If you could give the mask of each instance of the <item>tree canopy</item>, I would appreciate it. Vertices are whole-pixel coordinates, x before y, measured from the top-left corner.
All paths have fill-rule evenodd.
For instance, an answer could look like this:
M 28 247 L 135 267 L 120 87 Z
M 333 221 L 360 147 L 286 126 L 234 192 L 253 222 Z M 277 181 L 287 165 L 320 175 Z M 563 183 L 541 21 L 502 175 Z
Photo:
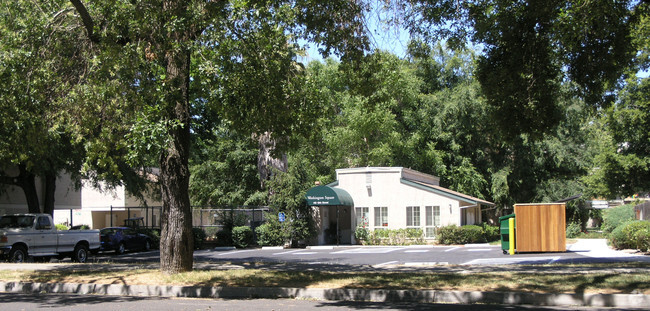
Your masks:
M 493 107 L 493 115 L 505 139 L 514 139 L 523 132 L 536 140 L 553 130 L 561 120 L 562 111 L 559 101 L 561 83 L 571 81 L 571 91 L 594 108 L 608 107 L 612 101 L 611 92 L 617 89 L 619 80 L 634 58 L 636 51 L 633 46 L 631 32 L 641 16 L 640 12 L 645 4 L 639 1 L 515 1 L 499 0 L 455 1 L 448 0 L 434 1 L 413 0 L 401 4 L 412 33 L 426 38 L 447 39 L 451 47 L 461 47 L 468 41 L 481 46 L 484 51 L 479 57 L 476 70 L 476 76 L 489 105 Z

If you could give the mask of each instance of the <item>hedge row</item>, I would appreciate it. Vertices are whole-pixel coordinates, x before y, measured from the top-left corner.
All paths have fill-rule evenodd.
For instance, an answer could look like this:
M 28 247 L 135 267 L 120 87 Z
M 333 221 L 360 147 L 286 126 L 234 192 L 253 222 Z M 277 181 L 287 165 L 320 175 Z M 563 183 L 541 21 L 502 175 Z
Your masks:
M 367 228 L 359 227 L 355 231 L 355 238 L 365 245 L 411 245 L 424 244 L 424 234 L 422 229 L 416 228 L 398 229 L 368 230 Z
M 439 244 L 455 244 L 482 243 L 499 240 L 499 227 L 483 224 L 481 225 L 470 225 L 461 227 L 453 225 L 438 228 L 436 235 Z M 376 230 L 371 231 L 365 228 L 359 227 L 355 230 L 355 235 L 356 239 L 364 244 L 371 245 L 400 245 L 421 244 L 425 244 L 423 230 L 418 228 L 398 229 Z
M 499 239 L 499 231 L 498 227 L 485 224 L 479 225 L 472 225 L 460 226 L 452 225 L 441 227 L 437 230 L 437 239 L 439 244 L 447 244 L 445 245 L 455 244 L 484 243 L 494 241 Z

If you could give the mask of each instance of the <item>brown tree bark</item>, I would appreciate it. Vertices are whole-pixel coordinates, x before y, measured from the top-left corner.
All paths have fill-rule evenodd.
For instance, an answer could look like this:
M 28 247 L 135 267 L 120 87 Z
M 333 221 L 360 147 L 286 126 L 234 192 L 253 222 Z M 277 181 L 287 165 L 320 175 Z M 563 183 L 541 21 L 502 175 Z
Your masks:
M 161 43 L 157 46 L 165 46 L 164 55 L 166 66 L 166 83 L 168 90 L 165 99 L 167 121 L 172 121 L 168 125 L 169 142 L 160 159 L 162 197 L 163 201 L 163 216 L 160 245 L 160 256 L 161 272 L 168 274 L 191 271 L 193 267 L 193 242 L 191 209 L 188 191 L 190 174 L 189 169 L 190 126 L 189 93 L 190 53 L 185 44 L 190 40 L 189 31 L 176 31 L 168 34 L 167 44 Z M 169 16 L 184 16 L 187 12 L 186 2 L 182 1 L 163 1 L 163 10 Z
M 56 179 L 56 174 L 48 171 L 45 175 L 45 189 L 44 198 L 43 213 L 49 214 L 53 216 L 54 206 L 55 201 Z

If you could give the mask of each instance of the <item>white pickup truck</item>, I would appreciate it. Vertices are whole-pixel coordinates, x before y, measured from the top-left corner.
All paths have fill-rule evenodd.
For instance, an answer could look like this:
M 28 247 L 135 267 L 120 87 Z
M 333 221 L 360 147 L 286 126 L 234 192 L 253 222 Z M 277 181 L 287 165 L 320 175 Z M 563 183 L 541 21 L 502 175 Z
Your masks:
M 98 252 L 100 247 L 100 237 L 99 230 L 78 230 L 58 231 L 54 225 L 51 216 L 47 214 L 16 214 L 0 216 L 0 256 L 12 262 L 23 262 L 31 255 L 36 262 L 42 261 L 47 262 L 54 256 L 60 259 L 70 256 L 73 261 L 83 263 L 87 261 L 89 252 Z

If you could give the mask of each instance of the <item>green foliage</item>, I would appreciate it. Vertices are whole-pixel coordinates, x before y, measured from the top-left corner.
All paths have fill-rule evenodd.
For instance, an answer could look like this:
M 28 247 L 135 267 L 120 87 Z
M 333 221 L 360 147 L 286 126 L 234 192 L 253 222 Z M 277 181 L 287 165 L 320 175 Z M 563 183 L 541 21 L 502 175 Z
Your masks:
M 252 229 L 248 226 L 239 226 L 233 228 L 232 233 L 232 238 L 234 246 L 241 248 L 245 248 L 252 244 L 254 238 Z
M 205 206 L 210 205 L 214 206 L 225 205 L 245 205 L 249 203 L 249 199 L 260 191 L 260 181 L 257 166 L 258 147 L 251 138 L 233 134 L 222 127 L 214 130 L 214 137 L 206 138 L 195 137 L 195 143 L 197 150 L 193 156 L 192 164 L 190 166 L 191 176 L 189 188 L 192 204 Z
M 499 226 L 496 226 L 490 225 L 486 223 L 483 223 L 480 225 L 483 231 L 484 239 L 487 242 L 497 241 L 500 240 L 500 235 Z
M 52 214 L 54 206 L 54 184 L 60 172 L 68 172 L 74 182 L 80 182 L 80 170 L 85 152 L 83 143 L 74 139 L 75 124 L 72 120 L 66 100 L 71 91 L 71 86 L 81 80 L 87 63 L 87 44 L 77 41 L 78 37 L 83 35 L 82 30 L 75 27 L 67 27 L 76 20 L 73 15 L 64 13 L 69 3 L 62 1 L 31 2 L 18 0 L 6 4 L 0 12 L 0 135 L 3 139 L 0 143 L 0 192 L 5 184 L 21 187 L 26 196 L 29 211 L 33 213 L 43 212 Z M 36 193 L 34 182 L 36 176 L 45 179 L 47 193 L 39 200 L 40 193 Z M 20 175 L 10 171 L 20 167 Z M 61 12 L 55 19 L 54 12 Z M 44 206 L 44 210 L 40 212 L 40 206 Z
M 287 235 L 278 222 L 267 222 L 256 228 L 255 232 L 257 236 L 257 244 L 261 246 L 280 246 L 284 244 L 288 239 Z
M 650 77 L 641 79 L 629 79 L 624 89 L 620 94 L 620 99 L 612 108 L 607 111 L 606 123 L 610 134 L 607 147 L 597 158 L 595 164 L 602 168 L 598 175 L 608 192 L 598 194 L 612 196 L 616 195 L 627 196 L 635 193 L 648 191 L 650 187 L 650 180 L 646 177 L 650 175 L 650 133 L 646 130 L 650 125 L 650 99 L 647 94 L 650 94 Z
M 628 221 L 633 220 L 635 216 L 634 209 L 634 205 L 625 205 L 621 206 L 615 207 L 605 210 L 603 216 L 603 223 L 601 228 L 604 233 L 610 233 L 622 224 Z
M 194 227 L 193 226 L 192 231 L 194 242 L 194 248 L 197 249 L 202 249 L 205 241 L 206 239 L 206 234 L 205 232 L 202 228 Z
M 68 230 L 68 227 L 66 225 L 60 224 L 56 224 L 55 226 L 57 230 Z
M 638 1 L 600 2 L 591 6 L 580 2 L 552 1 L 534 2 L 530 1 L 514 2 L 506 0 L 493 0 L 460 2 L 449 0 L 431 2 L 420 0 L 397 6 L 406 10 L 405 17 L 410 30 L 436 40 L 446 40 L 452 47 L 465 46 L 467 41 L 481 45 L 485 53 L 479 57 L 476 74 L 491 110 L 496 125 L 507 141 L 515 141 L 522 133 L 534 140 L 542 139 L 544 134 L 551 133 L 562 120 L 562 110 L 559 104 L 562 92 L 561 85 L 565 80 L 572 85 L 572 92 L 594 107 L 606 106 L 611 101 L 607 92 L 615 89 L 617 81 L 629 66 L 635 54 L 630 33 L 640 19 L 634 15 L 642 16 L 646 4 Z
M 370 235 L 370 230 L 364 226 L 360 225 L 356 227 L 354 234 L 355 234 L 355 238 L 358 242 L 363 243 L 368 243 L 368 242 Z
M 282 172 L 276 171 L 272 178 L 267 184 L 271 193 L 270 200 L 271 211 L 267 216 L 267 221 L 280 223 L 276 215 L 280 212 L 284 212 L 287 220 L 281 224 L 274 224 L 274 226 L 282 226 L 287 232 L 290 240 L 293 245 L 300 243 L 307 243 L 313 239 L 317 234 L 315 221 L 312 208 L 306 204 L 305 193 L 312 186 L 315 179 L 314 173 L 304 158 L 289 157 L 289 168 L 287 172 Z
M 421 228 L 407 228 L 405 229 L 385 229 L 368 231 L 367 239 L 362 240 L 364 244 L 371 245 L 419 245 L 424 244 L 424 234 Z
M 641 220 L 634 220 L 625 222 L 616 227 L 609 236 L 609 240 L 612 246 L 618 249 L 638 249 L 644 252 L 650 251 L 650 222 Z
M 566 238 L 576 238 L 580 236 L 581 232 L 581 224 L 574 222 L 572 222 L 568 224 L 566 228 Z
M 450 226 L 439 227 L 437 233 L 437 239 L 440 244 L 459 244 L 478 243 L 482 243 L 486 242 L 485 235 L 483 228 L 479 226 L 474 225 L 470 225 L 464 226 L 459 227 L 455 225 L 448 225 Z

